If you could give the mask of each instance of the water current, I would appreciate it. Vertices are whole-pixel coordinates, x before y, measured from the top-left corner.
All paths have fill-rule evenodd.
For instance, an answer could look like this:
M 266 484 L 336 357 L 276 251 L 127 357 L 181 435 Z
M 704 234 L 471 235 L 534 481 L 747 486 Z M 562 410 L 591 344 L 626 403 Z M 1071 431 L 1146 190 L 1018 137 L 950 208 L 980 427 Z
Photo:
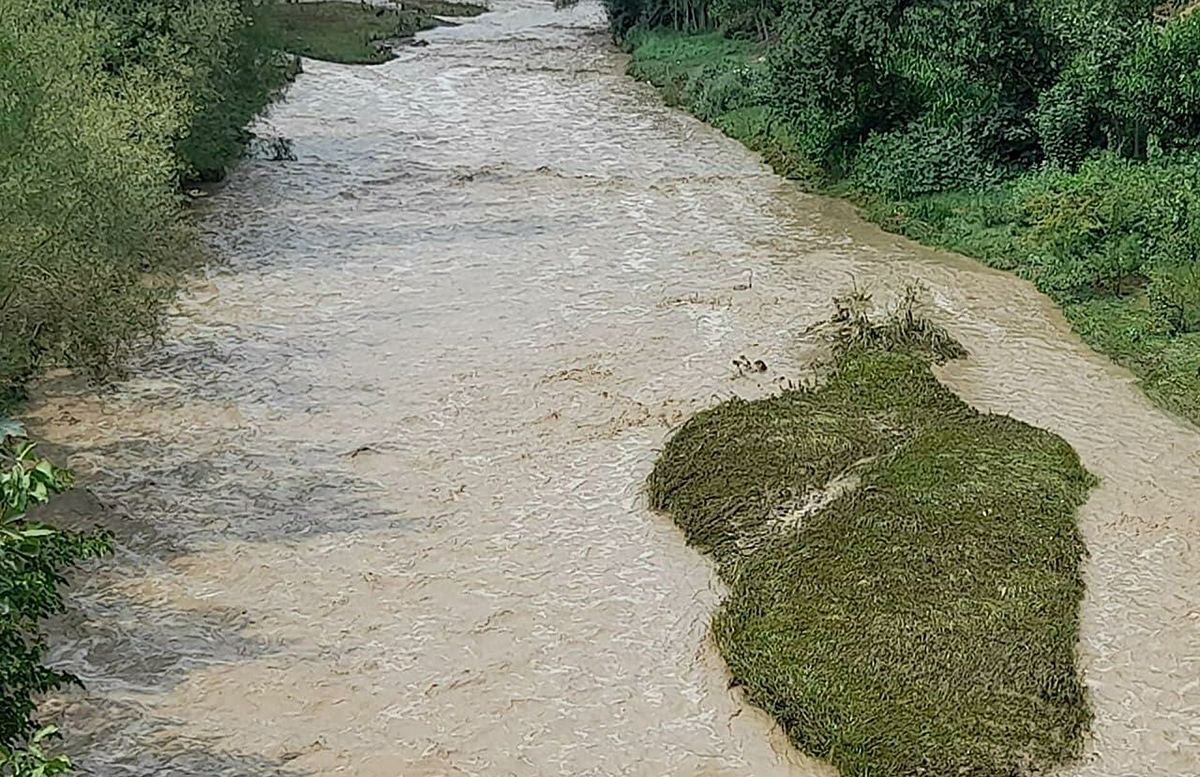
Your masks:
M 48 705 L 91 774 L 115 775 L 629 775 L 697 777 L 828 775 L 828 769 L 791 750 L 768 717 L 740 701 L 707 639 L 708 616 L 723 594 L 711 568 L 666 518 L 647 510 L 640 486 L 669 430 L 693 412 L 729 396 L 759 396 L 802 374 L 811 350 L 798 333 L 828 313 L 830 296 L 858 282 L 883 298 L 916 280 L 926 284 L 933 314 L 969 348 L 971 357 L 942 369 L 941 379 L 979 408 L 1010 414 L 1066 437 L 1103 482 L 1079 516 L 1090 549 L 1081 656 L 1097 717 L 1085 759 L 1071 772 L 1098 777 L 1200 773 L 1200 433 L 1152 407 L 1126 374 L 1080 344 L 1051 303 L 1017 278 L 892 237 L 863 222 L 847 204 L 803 193 L 768 170 L 753 154 L 629 80 L 593 4 L 557 13 L 547 1 L 497 0 L 491 14 L 423 35 L 430 45 L 403 49 L 396 61 L 370 68 L 306 62 L 305 72 L 257 129 L 292 140 L 296 161 L 246 161 L 197 214 L 221 262 L 190 284 L 173 312 L 168 336 L 117 389 L 99 394 L 62 379 L 45 381 L 26 418 L 39 435 L 59 443 L 87 486 L 68 506 L 78 520 L 108 522 L 120 536 L 120 551 L 72 589 L 73 613 L 59 626 L 53 658 L 88 684 Z M 729 362 L 742 354 L 770 365 L 767 374 L 739 377 Z

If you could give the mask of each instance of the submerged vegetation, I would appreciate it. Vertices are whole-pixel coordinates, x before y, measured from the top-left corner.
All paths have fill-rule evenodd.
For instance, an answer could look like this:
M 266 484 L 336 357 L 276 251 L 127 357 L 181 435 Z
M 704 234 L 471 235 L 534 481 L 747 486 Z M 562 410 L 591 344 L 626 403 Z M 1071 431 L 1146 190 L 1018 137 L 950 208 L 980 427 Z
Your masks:
M 1060 304 L 1084 340 L 1135 372 L 1152 399 L 1200 424 L 1200 273 L 1200 15 L 1191 3 L 1103 0 L 832 0 L 687 0 L 607 0 L 613 31 L 633 50 L 630 72 L 661 87 L 665 96 L 758 151 L 781 173 L 857 201 L 876 222 L 928 244 L 952 248 L 1028 278 Z
M 871 321 L 860 295 L 841 300 L 834 320 L 835 354 L 824 384 L 751 402 L 732 399 L 692 418 L 670 439 L 647 482 L 652 505 L 671 514 L 692 543 L 713 556 L 730 592 L 714 618 L 713 633 L 739 687 L 777 720 L 798 747 L 835 765 L 846 775 L 1030 775 L 1077 755 L 1090 717 L 1075 661 L 1083 547 L 1073 516 L 1094 482 L 1064 440 L 1009 418 L 977 413 L 936 381 L 929 360 L 961 356 L 959 345 L 905 307 L 882 322 Z
M 393 6 L 378 6 L 332 0 L 328 2 L 279 3 L 265 6 L 264 14 L 282 33 L 284 47 L 291 53 L 312 58 L 348 64 L 376 64 L 390 60 L 395 56 L 387 41 L 409 37 L 418 32 L 441 24 L 437 17 L 473 16 L 486 10 L 481 6 L 467 3 L 454 3 L 441 0 L 406 0 Z

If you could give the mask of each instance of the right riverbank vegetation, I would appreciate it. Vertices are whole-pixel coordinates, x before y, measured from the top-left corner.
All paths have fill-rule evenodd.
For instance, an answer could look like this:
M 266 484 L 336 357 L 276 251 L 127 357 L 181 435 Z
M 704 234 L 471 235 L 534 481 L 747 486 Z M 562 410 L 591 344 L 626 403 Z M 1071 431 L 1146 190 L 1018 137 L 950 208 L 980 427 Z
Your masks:
M 913 313 L 912 298 L 883 320 L 872 320 L 864 296 L 852 295 L 838 302 L 832 356 L 817 387 L 789 390 L 762 400 L 725 402 L 690 419 L 670 438 L 647 482 L 652 506 L 671 515 L 694 545 L 710 554 L 730 591 L 713 620 L 714 635 L 737 686 L 774 717 L 798 748 L 832 763 L 848 776 L 1007 777 L 1039 774 L 1078 755 L 1091 716 L 1075 661 L 1084 549 L 1074 517 L 1095 481 L 1063 439 L 1007 417 L 978 413 L 936 381 L 930 363 L 964 354 L 944 332 Z
M 1147 394 L 1165 408 L 1200 424 L 1200 45 L 1200 4 L 1188 0 L 728 0 L 606 0 L 613 32 L 632 50 L 631 74 L 660 86 L 666 97 L 755 149 L 782 174 L 802 180 L 814 189 L 849 197 L 882 226 L 934 246 L 952 249 L 1028 278 L 1059 304 L 1083 340 L 1134 372 Z
M 403 6 L 283 3 L 266 0 L 0 0 L 0 745 L 0 777 L 42 777 L 69 770 L 69 761 L 48 751 L 50 730 L 38 725 L 36 703 L 42 694 L 75 681 L 71 676 L 41 664 L 47 641 L 40 624 L 63 609 L 60 588 L 78 562 L 106 553 L 111 539 L 104 532 L 76 533 L 44 525 L 28 512 L 70 485 L 70 474 L 35 454 L 19 426 L 5 420 L 25 397 L 29 382 L 48 367 L 66 367 L 101 382 L 119 375 L 128 356 L 158 335 L 163 312 L 185 272 L 206 258 L 186 211 L 188 188 L 221 179 L 252 137 L 246 126 L 299 72 L 299 54 L 346 62 L 383 62 L 393 54 L 377 41 L 410 35 L 440 22 L 438 17 L 476 14 L 484 9 L 432 0 L 405 0 Z

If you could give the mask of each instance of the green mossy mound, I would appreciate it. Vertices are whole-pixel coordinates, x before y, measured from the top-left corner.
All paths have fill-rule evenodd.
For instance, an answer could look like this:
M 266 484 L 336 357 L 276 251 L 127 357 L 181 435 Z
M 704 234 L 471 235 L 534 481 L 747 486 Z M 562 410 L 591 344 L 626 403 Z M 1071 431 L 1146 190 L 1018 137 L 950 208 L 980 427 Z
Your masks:
M 671 438 L 648 480 L 652 505 L 671 514 L 694 544 L 712 554 L 731 592 L 714 618 L 714 635 L 735 679 L 754 703 L 771 713 L 800 749 L 834 763 L 846 775 L 1024 775 L 1076 756 L 1091 716 L 1075 663 L 1084 548 L 1073 517 L 1095 481 L 1063 439 L 1010 418 L 978 413 L 938 383 L 926 358 L 883 338 L 843 339 L 827 383 L 814 390 L 792 390 L 757 402 L 732 400 L 694 416 Z

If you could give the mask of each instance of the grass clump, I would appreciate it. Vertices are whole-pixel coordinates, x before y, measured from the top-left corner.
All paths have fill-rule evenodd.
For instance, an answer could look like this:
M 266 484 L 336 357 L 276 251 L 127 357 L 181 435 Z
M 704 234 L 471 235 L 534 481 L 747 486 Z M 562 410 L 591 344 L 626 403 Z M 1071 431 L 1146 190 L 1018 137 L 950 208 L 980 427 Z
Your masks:
M 481 6 L 465 3 L 454 3 L 443 0 L 406 0 L 393 7 L 344 2 L 301 2 L 277 3 L 266 6 L 269 22 L 281 31 L 286 50 L 293 54 L 323 60 L 347 64 L 376 64 L 388 61 L 395 56 L 389 46 L 379 45 L 381 41 L 410 37 L 419 31 L 436 27 L 440 23 L 434 16 L 474 16 L 486 10 Z
M 906 312 L 874 325 L 860 307 L 842 302 L 832 324 L 838 344 L 825 384 L 752 402 L 732 400 L 690 418 L 670 439 L 647 482 L 653 507 L 670 513 L 693 544 L 711 554 L 731 591 L 713 619 L 714 635 L 738 686 L 777 720 L 800 749 L 831 762 L 847 775 L 1012 776 L 1064 762 L 1078 753 L 1090 716 L 1075 663 L 1078 607 L 1084 590 L 1079 567 L 1085 551 L 1073 517 L 1094 482 L 1064 440 L 1010 418 L 977 413 L 936 381 L 928 358 L 962 353 L 942 332 Z

